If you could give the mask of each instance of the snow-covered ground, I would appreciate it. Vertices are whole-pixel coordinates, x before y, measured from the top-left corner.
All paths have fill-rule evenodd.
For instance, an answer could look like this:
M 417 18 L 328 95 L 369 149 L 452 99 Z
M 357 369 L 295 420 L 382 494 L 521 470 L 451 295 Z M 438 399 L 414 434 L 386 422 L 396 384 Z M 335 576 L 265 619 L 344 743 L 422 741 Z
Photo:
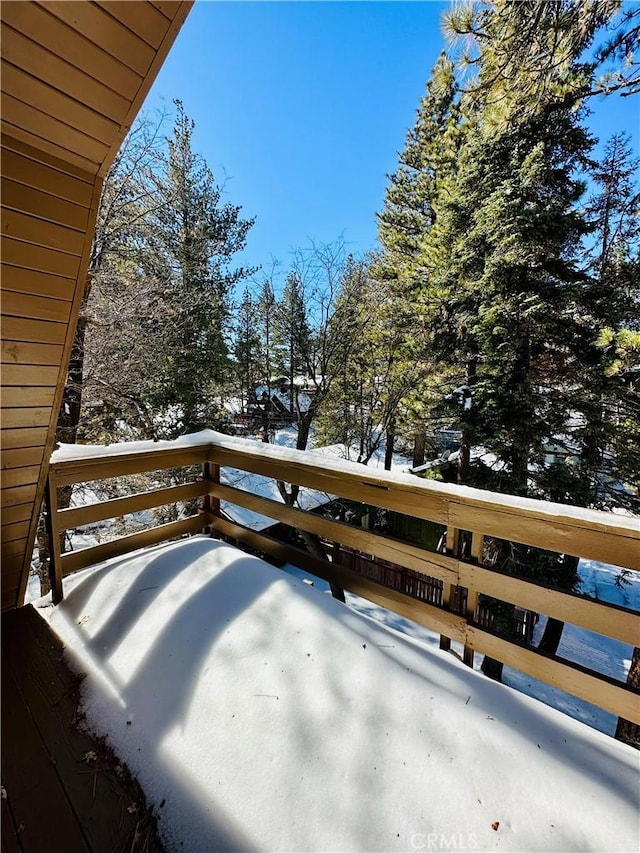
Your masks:
M 366 851 L 465 850 L 552 851 L 632 851 L 640 842 L 637 814 L 640 779 L 638 752 L 531 698 L 489 680 L 464 666 L 454 655 L 440 652 L 427 631 L 417 640 L 341 603 L 301 580 L 207 537 L 193 537 L 120 558 L 65 579 L 66 599 L 55 609 L 42 600 L 39 608 L 63 639 L 75 666 L 89 675 L 82 683 L 88 723 L 107 738 L 137 776 L 160 817 L 159 828 L 168 850 Z
M 622 681 L 626 680 L 633 650 L 630 645 L 566 623 L 558 651 L 560 656 Z M 503 683 L 609 735 L 614 735 L 618 717 L 594 705 L 505 665 L 503 672 Z M 631 574 L 628 585 L 621 587 L 616 583 L 621 569 L 594 561 L 580 560 L 579 571 L 582 581 L 580 591 L 595 597 L 594 590 L 598 591 L 599 599 L 640 611 L 640 579 L 636 573 Z M 439 634 L 351 593 L 346 592 L 347 603 L 359 612 L 434 649 L 439 648 Z M 311 580 L 316 588 L 330 595 L 329 583 L 289 564 L 283 569 L 294 576 Z M 537 646 L 546 625 L 546 617 L 542 615 L 535 629 L 532 644 Z M 453 653 L 462 658 L 462 646 L 454 642 L 452 646 Z M 476 655 L 474 666 L 479 671 L 482 661 L 482 655 Z

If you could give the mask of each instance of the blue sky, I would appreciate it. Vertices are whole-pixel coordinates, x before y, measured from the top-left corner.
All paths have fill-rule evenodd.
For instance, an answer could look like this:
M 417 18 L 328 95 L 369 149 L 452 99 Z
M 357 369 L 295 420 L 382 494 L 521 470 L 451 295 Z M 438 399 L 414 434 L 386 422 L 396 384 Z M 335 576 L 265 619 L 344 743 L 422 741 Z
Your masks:
M 205 158 L 219 183 L 225 183 L 225 200 L 242 206 L 244 216 L 257 218 L 238 262 L 270 269 L 272 256 L 286 269 L 291 250 L 313 241 L 330 242 L 342 235 L 350 250 L 359 255 L 376 245 L 375 213 L 382 208 L 387 174 L 393 170 L 431 69 L 444 43 L 439 19 L 448 2 L 220 2 L 200 0 L 194 6 L 145 103 L 147 113 L 180 98 L 188 115 L 195 120 L 194 148 Z M 603 138 L 620 129 L 630 132 L 637 152 L 640 127 L 640 97 L 592 99 L 590 125 L 596 135 Z

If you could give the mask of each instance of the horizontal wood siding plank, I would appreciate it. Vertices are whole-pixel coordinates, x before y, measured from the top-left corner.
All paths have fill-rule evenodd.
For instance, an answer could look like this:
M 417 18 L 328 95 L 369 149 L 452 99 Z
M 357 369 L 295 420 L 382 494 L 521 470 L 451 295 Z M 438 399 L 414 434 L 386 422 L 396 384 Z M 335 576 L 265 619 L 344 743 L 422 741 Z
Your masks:
M 26 428 L 6 429 L 4 428 L 0 430 L 1 436 L 0 441 L 3 452 L 10 449 L 14 449 L 41 446 L 44 447 L 47 434 L 47 428 Z
M 29 529 L 30 521 L 28 520 L 12 523 L 14 524 L 3 523 L 1 529 L 1 536 L 2 542 L 9 542 L 20 539 L 26 540 Z
M 220 518 L 213 518 L 212 524 L 213 528 L 223 534 L 243 542 L 252 548 L 298 566 L 324 579 L 393 611 L 422 625 L 459 641 L 464 641 L 466 623 L 463 617 L 440 608 L 413 599 L 401 593 L 383 586 L 341 566 L 318 558 L 300 549 L 284 544 L 273 538 Z
M 17 539 L 10 541 L 5 541 L 4 537 L 0 546 L 0 553 L 2 561 L 9 560 L 12 558 L 19 557 L 24 554 L 26 547 L 26 536 L 21 539 Z
M 83 232 L 42 220 L 37 219 L 30 215 L 7 209 L 3 209 L 2 216 L 2 235 L 28 243 L 62 252 L 79 257 L 82 253 L 85 237 Z
M 15 504 L 15 505 L 4 510 L 2 514 L 2 524 L 17 524 L 31 521 L 31 504 Z
M 45 384 L 51 386 L 55 386 L 59 375 L 59 369 L 55 367 L 47 367 L 28 365 L 13 365 L 9 364 L 4 366 L 2 370 L 2 387 L 13 386 L 17 387 L 21 386 L 38 385 Z
M 43 447 L 32 447 L 30 448 L 8 449 L 3 448 L 1 456 L 1 468 L 16 468 L 32 466 L 41 464 L 43 455 Z
M 50 344 L 63 344 L 66 336 L 67 328 L 66 324 L 48 321 L 1 316 L 1 326 L 2 338 L 6 340 Z M 50 384 L 48 383 L 35 383 L 39 384 Z
M 548 656 L 528 648 L 516 644 L 474 626 L 468 626 L 466 644 L 478 652 L 486 654 L 514 668 L 607 710 L 611 713 L 640 724 L 640 695 L 625 685 L 598 675 L 584 668 L 552 656 Z
M 17 504 L 29 503 L 34 501 L 36 493 L 36 484 L 8 488 L 2 488 L 1 495 L 1 503 L 3 512 L 6 507 L 10 507 Z
M 12 468 L 3 467 L 0 471 L 0 480 L 3 489 L 21 486 L 26 486 L 37 482 L 40 471 L 40 465 L 38 465 L 24 467 Z
M 12 239 L 3 236 L 1 248 L 2 257 L 4 262 L 12 265 L 55 275 L 76 280 L 79 270 L 79 258 L 73 255 L 60 252 Z
M 180 7 L 180 0 L 152 0 L 152 5 L 164 14 L 168 20 L 172 20 Z
M 97 68 L 101 77 L 97 78 L 112 89 L 132 99 L 140 86 L 141 77 L 101 48 L 79 35 L 62 21 L 48 12 L 46 6 L 27 2 L 6 3 L 3 9 L 3 17 L 6 23 L 42 47 L 91 77 L 95 77 Z
M 42 365 L 58 365 L 61 363 L 62 351 L 62 345 L 27 343 L 19 341 L 13 341 L 3 340 L 1 347 L 1 360 L 3 364 L 8 363 L 15 363 Z M 24 398 L 26 403 L 28 398 Z
M 30 520 L 32 508 L 30 504 L 22 504 L 14 505 L 3 510 L 1 519 L 3 524 L 10 524 Z
M 3 429 L 7 429 L 29 427 L 47 427 L 50 421 L 51 415 L 51 407 L 30 407 L 25 405 L 21 408 L 1 408 L 1 423 Z
M 10 291 L 2 289 L 2 315 L 20 317 L 27 319 L 36 319 L 64 323 L 68 322 L 70 314 L 70 303 L 57 299 Z
M 128 110 L 130 100 L 62 59 L 10 27 L 3 22 L 0 33 L 4 59 L 35 77 L 43 80 L 81 103 L 85 103 L 97 112 L 118 123 L 122 121 Z M 91 7 L 90 3 L 72 3 L 62 5 L 76 8 L 82 16 L 82 10 Z M 62 4 L 48 2 L 46 9 L 57 16 L 58 7 Z M 133 64 L 141 64 L 139 59 L 132 57 Z M 147 47 L 141 40 L 137 40 L 143 47 Z M 99 76 L 99 69 L 95 69 L 95 74 Z
M 67 0 L 51 1 L 47 3 L 47 10 L 64 22 L 74 30 L 140 75 L 145 76 L 156 52 L 145 42 L 102 10 L 91 3 L 78 3 Z M 94 74 L 100 74 L 100 69 L 96 68 Z
M 27 398 L 34 407 L 52 407 L 55 394 L 55 386 L 10 386 L 2 388 L 2 396 L 1 400 L 3 408 L 18 408 L 23 407 Z
M 98 0 L 97 5 L 126 27 L 132 32 L 144 39 L 146 43 L 155 49 L 159 47 L 166 34 L 169 24 L 164 15 L 150 3 L 139 0 L 135 3 L 128 2 L 128 0 L 108 0 L 104 2 Z
M 11 305 L 11 293 L 16 292 L 24 294 L 36 299 L 51 299 L 59 302 L 68 303 L 72 301 L 76 283 L 75 279 L 62 277 L 3 263 L 1 269 L 3 312 L 8 314 L 12 312 L 5 310 L 4 298 L 9 297 L 9 304 Z M 58 309 L 68 312 L 71 310 L 68 304 L 67 307 Z M 48 310 L 54 311 L 59 310 L 52 307 Z M 41 319 L 55 319 L 47 317 L 41 317 Z
M 201 514 L 189 518 L 164 524 L 99 545 L 68 553 L 62 555 L 62 572 L 64 577 L 72 572 L 117 556 L 121 556 L 138 549 L 202 530 L 207 524 L 206 518 Z
M 9 95 L 2 93 L 1 104 L 4 124 L 6 128 L 28 140 L 49 150 L 59 156 L 66 157 L 92 171 L 97 171 L 97 168 L 103 161 L 108 150 L 104 143 L 98 141 L 77 130 L 72 126 L 33 107 Z
M 1 183 L 2 201 L 3 207 L 24 212 L 32 216 L 55 223 L 83 231 L 87 228 L 88 210 L 84 205 L 71 202 L 27 186 L 7 178 L 3 178 Z
M 86 136 L 107 145 L 119 129 L 119 124 L 60 92 L 41 80 L 8 63 L 4 63 L 1 81 L 1 89 L 3 93 L 31 106 L 42 113 L 76 129 Z
M 58 526 L 61 531 L 104 520 L 118 517 L 140 511 L 159 507 L 179 501 L 191 500 L 203 496 L 208 493 L 208 483 L 201 481 L 155 490 L 80 507 L 76 507 L 62 510 L 58 514 Z
M 33 152 L 33 156 L 28 156 L 20 151 L 12 151 L 8 144 L 16 145 L 15 140 L 3 134 L 2 139 L 3 148 L 0 168 L 2 176 L 23 185 L 71 203 L 81 205 L 88 210 L 93 186 L 84 179 L 59 168 L 63 163 L 46 156 L 42 152 L 25 145 L 19 148 Z M 57 167 L 52 166 L 49 162 L 57 162 Z M 72 168 L 69 164 L 64 164 L 68 170 Z

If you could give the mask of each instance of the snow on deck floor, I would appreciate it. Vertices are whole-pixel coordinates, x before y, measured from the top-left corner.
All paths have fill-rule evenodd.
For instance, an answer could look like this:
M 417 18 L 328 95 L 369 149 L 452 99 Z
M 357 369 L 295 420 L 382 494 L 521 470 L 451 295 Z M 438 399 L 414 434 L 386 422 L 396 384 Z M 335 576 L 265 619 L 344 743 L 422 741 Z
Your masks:
M 88 722 L 97 732 L 107 734 L 113 748 L 137 775 L 160 818 L 159 829 L 168 850 L 364 851 L 465 850 L 542 851 L 636 851 L 640 842 L 637 811 L 640 782 L 638 752 L 530 698 L 486 679 L 445 653 L 428 648 L 353 611 L 315 589 L 253 557 L 206 537 L 194 537 L 114 560 L 68 578 L 64 603 L 41 610 L 70 650 L 73 664 L 88 674 L 83 687 Z

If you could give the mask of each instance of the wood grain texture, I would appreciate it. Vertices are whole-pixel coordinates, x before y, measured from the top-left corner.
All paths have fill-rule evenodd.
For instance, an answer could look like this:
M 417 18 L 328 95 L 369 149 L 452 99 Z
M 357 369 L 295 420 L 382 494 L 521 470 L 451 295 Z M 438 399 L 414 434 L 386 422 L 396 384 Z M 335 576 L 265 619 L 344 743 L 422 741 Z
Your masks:
M 208 484 L 201 480 L 191 483 L 131 495 L 123 498 L 117 498 L 85 506 L 65 509 L 58 512 L 58 526 L 61 531 L 80 526 L 118 517 L 152 508 L 156 508 L 180 501 L 191 500 L 203 496 L 208 493 Z
M 185 519 L 164 524 L 102 544 L 77 551 L 63 554 L 61 559 L 62 571 L 63 576 L 87 566 L 93 565 L 104 560 L 124 555 L 133 551 L 188 534 L 201 531 L 207 522 L 203 519 L 203 514 L 198 514 Z
M 73 31 L 61 20 L 49 12 L 45 5 L 23 2 L 13 2 L 4 5 L 3 18 L 12 28 L 92 78 L 96 73 L 95 69 L 99 68 L 102 75 L 102 81 L 112 89 L 132 99 L 141 82 L 141 76 L 119 61 L 104 50 Z

